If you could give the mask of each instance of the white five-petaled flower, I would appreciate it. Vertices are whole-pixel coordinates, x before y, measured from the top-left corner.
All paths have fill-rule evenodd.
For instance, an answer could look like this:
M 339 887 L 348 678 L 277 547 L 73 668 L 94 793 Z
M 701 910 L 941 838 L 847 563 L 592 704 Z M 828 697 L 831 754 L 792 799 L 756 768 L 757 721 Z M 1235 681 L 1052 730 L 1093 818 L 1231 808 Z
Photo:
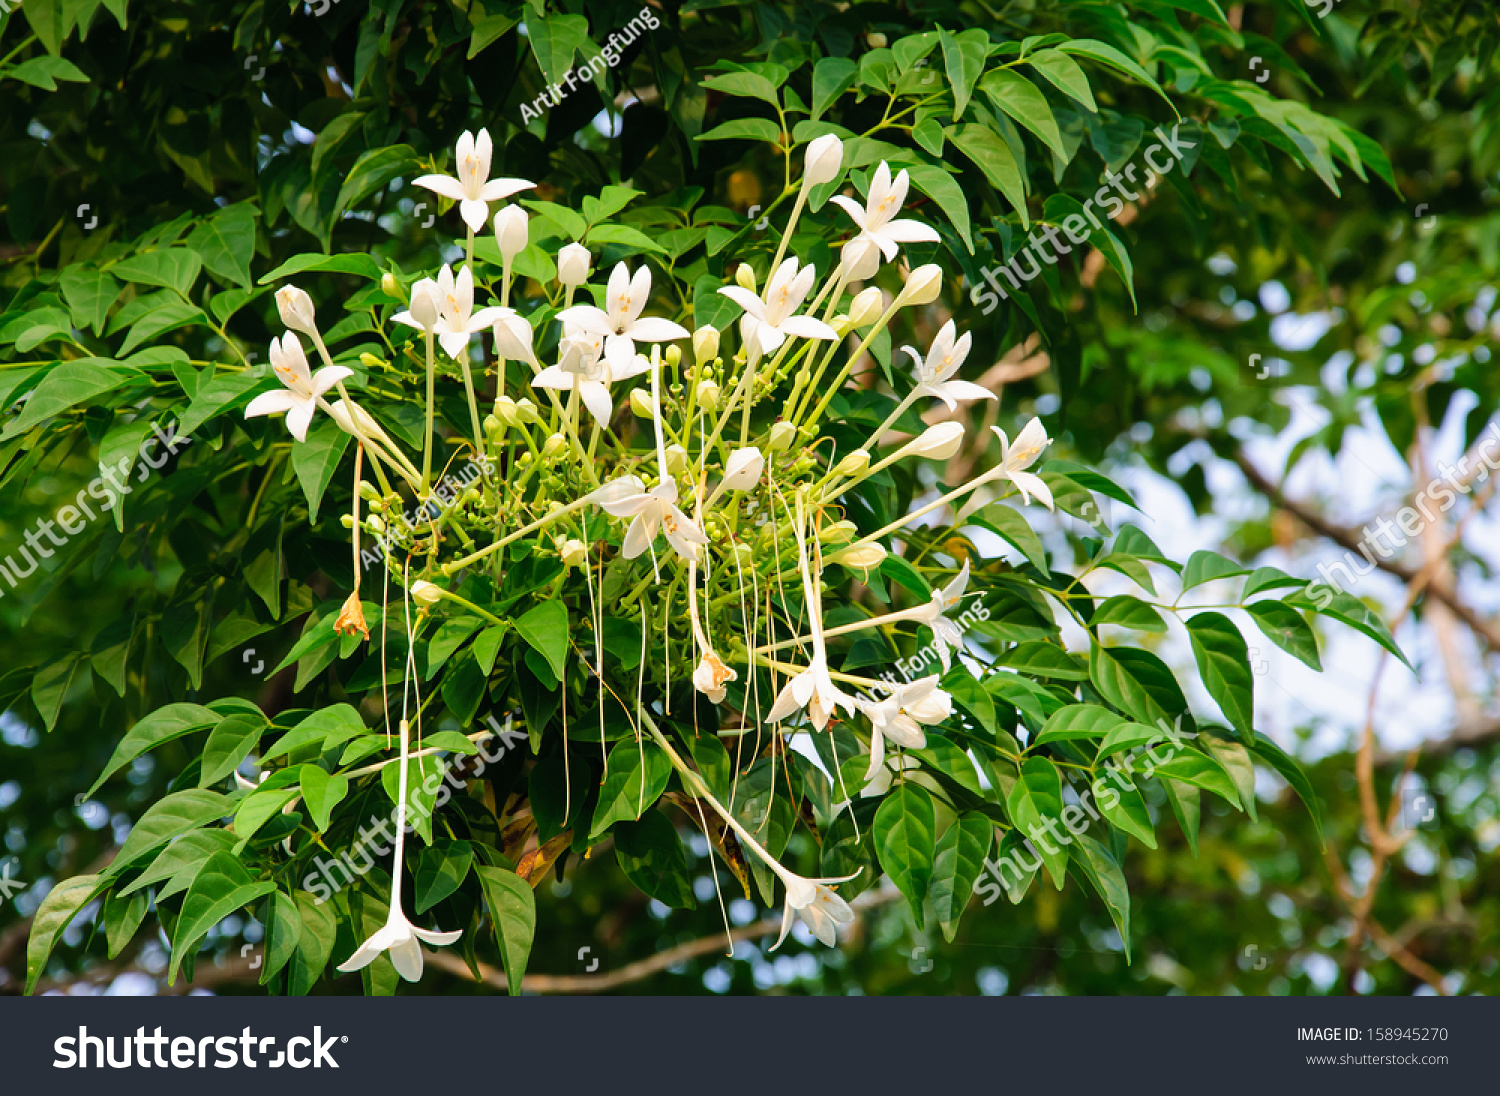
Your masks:
M 612 364 L 603 355 L 604 340 L 600 335 L 566 323 L 560 345 L 560 363 L 542 370 L 532 381 L 532 386 L 566 391 L 577 390 L 585 406 L 601 426 L 607 425 L 614 414 L 609 385 L 614 382 L 636 376 L 650 367 L 640 355 L 633 356 L 623 372 L 617 372 Z
M 649 550 L 659 532 L 664 532 L 672 548 L 683 558 L 689 561 L 697 560 L 698 546 L 709 544 L 709 539 L 692 520 L 677 507 L 678 490 L 675 480 L 668 478 L 647 492 L 639 477 L 627 475 L 611 482 L 595 494 L 595 499 L 605 511 L 616 517 L 633 517 L 623 544 L 623 556 L 633 560 Z
M 456 143 L 456 177 L 440 174 L 424 175 L 412 180 L 413 184 L 459 202 L 461 217 L 469 228 L 476 232 L 483 228 L 488 218 L 488 203 L 502 200 L 522 190 L 534 187 L 534 182 L 517 178 L 489 178 L 492 154 L 492 142 L 487 130 L 481 129 L 476 137 L 468 131 L 462 133 Z
M 389 951 L 391 960 L 399 975 L 409 982 L 417 982 L 421 977 L 423 962 L 419 941 L 436 946 L 450 945 L 462 937 L 461 929 L 447 932 L 420 929 L 410 923 L 397 901 L 392 904 L 387 922 L 360 946 L 348 960 L 337 968 L 340 972 L 349 973 L 358 971 L 373 962 L 381 953 Z
M 900 243 L 935 242 L 941 239 L 933 228 L 914 220 L 895 219 L 905 201 L 909 185 L 908 172 L 903 168 L 893 181 L 888 163 L 882 160 L 871 180 L 866 204 L 862 207 L 855 200 L 843 195 L 835 195 L 830 199 L 842 207 L 861 230 L 860 235 L 873 240 L 887 261 L 894 260 Z
M 574 306 L 558 313 L 558 319 L 604 338 L 604 354 L 616 378 L 630 375 L 636 354 L 635 341 L 657 343 L 690 338 L 690 332 L 674 322 L 657 317 L 642 317 L 641 312 L 650 298 L 652 280 L 649 267 L 642 265 L 632 277 L 624 262 L 619 262 L 613 269 L 608 280 L 604 310 L 589 304 Z
M 815 729 L 824 731 L 837 707 L 842 707 L 851 715 L 858 711 L 856 699 L 836 687 L 831 679 L 825 653 L 818 651 L 813 656 L 807 668 L 790 678 L 783 687 L 766 717 L 771 723 L 783 720 L 805 708 Z
M 925 360 L 910 346 L 902 347 L 916 362 L 919 394 L 942 399 L 950 411 L 956 409 L 958 400 L 997 399 L 995 393 L 977 384 L 959 379 L 951 379 L 964 362 L 969 352 L 972 338 L 967 332 L 955 341 L 955 324 L 951 319 L 942 326 L 934 339 Z
M 273 338 L 270 348 L 270 356 L 273 369 L 285 388 L 264 393 L 253 399 L 244 412 L 247 418 L 286 412 L 286 426 L 297 441 L 303 442 L 315 410 L 322 396 L 344 379 L 353 375 L 353 370 L 340 366 L 327 366 L 311 373 L 303 348 L 295 335 L 288 331 L 279 341 Z
M 440 271 L 436 280 L 439 297 L 440 315 L 435 328 L 439 342 L 446 353 L 456 360 L 468 344 L 473 333 L 481 331 L 504 318 L 508 310 L 497 307 L 486 307 L 474 313 L 473 306 L 474 287 L 472 271 L 465 264 L 455 278 L 449 265 L 445 264 Z
M 867 782 L 878 778 L 884 761 L 886 739 L 904 747 L 919 749 L 926 745 L 926 736 L 921 726 L 940 723 L 952 714 L 952 697 L 938 687 L 939 675 L 933 675 L 908 684 L 895 687 L 889 697 L 880 701 L 862 701 L 859 706 L 872 723 L 871 760 L 864 778 Z
M 813 339 L 836 340 L 839 336 L 829 325 L 809 315 L 796 315 L 816 279 L 816 269 L 810 264 L 799 269 L 796 258 L 788 258 L 772 274 L 766 285 L 764 299 L 739 285 L 722 287 L 718 291 L 736 301 L 747 313 L 741 327 L 747 340 L 753 338 L 761 352 L 774 352 L 791 336 Z
M 956 650 L 963 648 L 962 630 L 944 615 L 959 604 L 963 597 L 969 578 L 969 565 L 966 559 L 958 575 L 947 585 L 934 592 L 930 602 L 913 612 L 913 618 L 930 626 L 934 636 L 933 645 L 937 650 L 944 673 L 951 667 L 950 648 Z
M 851 924 L 855 916 L 848 903 L 834 892 L 828 884 L 847 882 L 855 877 L 859 872 L 849 876 L 811 879 L 783 870 L 780 874 L 786 888 L 785 902 L 780 936 L 771 950 L 776 950 L 784 941 L 793 924 L 794 916 L 799 917 L 822 943 L 831 947 L 836 945 L 836 931 L 838 926 Z
M 1025 470 L 1032 465 L 1051 441 L 1039 419 L 1034 417 L 1024 427 L 1012 444 L 1000 427 L 991 427 L 1001 440 L 1004 452 L 1001 462 L 995 472 L 995 479 L 1009 479 L 1015 483 L 1025 502 L 1030 503 L 1030 495 L 1035 495 L 1049 510 L 1054 509 L 1054 500 L 1049 487 L 1041 477 Z

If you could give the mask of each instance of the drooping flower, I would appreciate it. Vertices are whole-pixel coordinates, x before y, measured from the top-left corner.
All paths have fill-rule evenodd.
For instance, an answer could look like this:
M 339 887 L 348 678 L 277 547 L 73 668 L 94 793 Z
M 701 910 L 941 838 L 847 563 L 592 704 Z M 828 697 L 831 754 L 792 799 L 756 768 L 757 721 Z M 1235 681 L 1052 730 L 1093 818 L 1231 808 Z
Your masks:
M 957 400 L 997 399 L 996 394 L 983 386 L 959 379 L 952 379 L 965 360 L 970 350 L 972 336 L 967 332 L 955 341 L 955 324 L 950 320 L 944 324 L 935 337 L 925 359 L 911 346 L 902 347 L 916 363 L 919 394 L 942 399 L 951 411 L 956 409 Z
M 436 280 L 441 311 L 436 327 L 439 342 L 446 353 L 456 361 L 469 342 L 472 334 L 483 330 L 503 318 L 505 310 L 498 307 L 486 307 L 474 313 L 473 306 L 474 289 L 472 272 L 466 264 L 455 277 L 449 265 L 445 264 L 441 269 Z
M 1025 470 L 1033 464 L 1051 441 L 1039 419 L 1034 417 L 1024 427 L 1012 445 L 1000 427 L 991 427 L 1000 439 L 1003 449 L 1002 460 L 995 473 L 996 479 L 1008 479 L 1015 483 L 1025 502 L 1029 503 L 1033 494 L 1050 510 L 1054 509 L 1054 500 L 1049 487 L 1041 477 Z
M 424 964 L 418 941 L 436 946 L 445 946 L 456 942 L 462 935 L 461 929 L 445 932 L 420 929 L 411 924 L 402 911 L 398 901 L 392 904 L 387 922 L 361 945 L 348 960 L 336 968 L 342 973 L 356 972 L 373 962 L 381 953 L 389 951 L 392 963 L 400 976 L 409 982 L 419 981 Z
M 776 950 L 784 941 L 793 923 L 794 917 L 799 917 L 817 939 L 827 946 L 835 946 L 837 926 L 851 924 L 855 917 L 849 904 L 832 890 L 829 884 L 845 882 L 857 877 L 858 871 L 850 876 L 809 879 L 784 870 L 781 876 L 786 888 L 785 902 L 780 936 L 771 950 Z
M 413 185 L 419 186 L 459 202 L 461 217 L 469 228 L 476 232 L 483 228 L 488 218 L 488 203 L 502 200 L 522 190 L 534 187 L 534 182 L 517 178 L 489 178 L 492 155 L 492 141 L 486 129 L 481 129 L 476 137 L 467 130 L 462 133 L 456 143 L 456 177 L 440 174 L 424 175 L 412 180 Z
M 696 561 L 699 546 L 709 544 L 709 539 L 693 521 L 676 506 L 678 491 L 676 481 L 669 478 L 647 491 L 640 479 L 634 476 L 623 476 L 593 494 L 596 502 L 610 514 L 617 517 L 634 517 L 627 531 L 622 550 L 625 558 L 635 559 L 647 551 L 659 532 L 664 532 L 671 547 L 685 560 Z
M 346 600 L 336 620 L 334 627 L 335 633 L 341 635 L 353 635 L 360 632 L 365 640 L 369 640 L 370 632 L 362 608 L 357 588 Z
M 702 656 L 692 676 L 695 688 L 704 694 L 714 704 L 722 703 L 726 695 L 726 684 L 738 679 L 737 672 L 727 666 L 711 648 L 705 648 Z
M 343 380 L 353 375 L 353 370 L 340 366 L 325 366 L 315 373 L 311 372 L 303 348 L 295 335 L 288 331 L 279 341 L 273 338 L 270 348 L 270 356 L 273 369 L 285 388 L 264 393 L 256 397 L 246 408 L 245 417 L 249 418 L 285 412 L 287 429 L 297 441 L 304 442 L 313 415 L 323 395 Z
M 951 667 L 950 649 L 959 650 L 963 647 L 962 631 L 945 614 L 959 604 L 964 594 L 969 578 L 969 567 L 966 559 L 958 575 L 948 584 L 933 593 L 930 602 L 911 613 L 913 618 L 931 627 L 934 638 L 933 645 L 937 650 L 944 673 Z
M 640 356 L 633 356 L 623 372 L 617 373 L 612 364 L 603 356 L 604 340 L 601 336 L 571 324 L 565 324 L 564 333 L 559 345 L 560 364 L 543 369 L 532 381 L 532 386 L 565 391 L 577 390 L 585 406 L 601 426 L 607 425 L 613 416 L 613 406 L 609 384 L 638 375 L 650 367 Z
M 879 248 L 887 261 L 894 260 L 900 243 L 937 242 L 940 238 L 934 229 L 915 220 L 895 219 L 905 201 L 909 185 L 908 172 L 903 168 L 893 181 L 888 163 L 882 160 L 870 182 L 866 204 L 862 207 L 855 200 L 843 195 L 834 195 L 831 200 L 841 206 L 861 230 L 860 235 L 871 239 Z
M 857 700 L 834 685 L 831 679 L 825 653 L 819 651 L 814 654 L 808 666 L 787 681 L 766 717 L 771 722 L 781 721 L 805 708 L 815 729 L 824 731 L 837 707 L 842 707 L 851 715 L 857 711 Z
M 741 324 L 747 338 L 753 337 L 762 352 L 774 352 L 790 337 L 829 340 L 836 340 L 839 336 L 829 325 L 809 315 L 795 315 L 813 286 L 816 276 L 815 268 L 810 264 L 799 269 L 796 258 L 788 258 L 773 273 L 766 286 L 764 298 L 738 285 L 722 287 L 718 291 L 733 300 L 745 310 L 746 320 Z
M 883 764 L 886 739 L 904 747 L 919 749 L 926 745 L 926 737 L 921 725 L 932 725 L 942 722 L 952 714 L 952 697 L 938 687 L 939 675 L 933 675 L 905 685 L 895 686 L 888 698 L 878 701 L 860 701 L 860 708 L 872 723 L 871 760 L 864 779 L 870 781 L 876 778 Z
M 657 343 L 689 338 L 691 333 L 673 321 L 655 317 L 642 317 L 641 312 L 650 298 L 652 280 L 649 267 L 642 265 L 632 277 L 624 262 L 619 262 L 613 269 L 607 282 L 606 309 L 590 305 L 576 305 L 557 314 L 559 319 L 605 339 L 604 354 L 616 376 L 628 376 L 636 355 L 636 341 Z

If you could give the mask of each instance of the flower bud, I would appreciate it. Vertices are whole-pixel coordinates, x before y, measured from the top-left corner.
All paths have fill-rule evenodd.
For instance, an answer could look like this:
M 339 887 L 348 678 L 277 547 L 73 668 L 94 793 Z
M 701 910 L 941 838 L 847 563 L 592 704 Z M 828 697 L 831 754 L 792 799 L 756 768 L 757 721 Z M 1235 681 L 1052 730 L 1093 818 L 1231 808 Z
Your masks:
M 696 329 L 692 337 L 692 342 L 696 363 L 700 366 L 704 366 L 712 362 L 718 356 L 720 341 L 720 333 L 714 326 L 705 324 Z
M 379 428 L 370 414 L 362 408 L 355 406 L 355 413 L 351 415 L 349 407 L 343 399 L 334 402 L 330 407 L 330 415 L 338 426 L 345 432 L 356 437 L 380 437 Z
M 878 287 L 871 286 L 857 294 L 851 303 L 848 314 L 852 328 L 862 328 L 874 323 L 884 311 L 884 295 Z
M 382 519 L 376 515 L 372 514 L 367 517 L 366 523 L 369 529 L 378 536 L 384 535 L 385 530 L 385 525 Z
M 498 245 L 504 262 L 508 264 L 528 245 L 528 228 L 529 216 L 523 208 L 515 205 L 507 205 L 496 214 L 493 224 Z
M 559 250 L 557 263 L 559 283 L 567 287 L 576 287 L 586 282 L 590 274 L 592 257 L 588 249 L 579 243 L 570 243 Z
M 847 549 L 828 557 L 829 561 L 854 569 L 867 572 L 879 566 L 884 560 L 887 554 L 886 550 L 878 544 L 872 543 Z
M 354 524 L 353 516 L 349 514 L 342 515 L 340 520 L 343 527 L 347 529 L 352 529 Z
M 387 367 L 387 363 L 382 359 L 375 355 L 368 352 L 362 352 L 359 357 L 359 361 L 367 369 L 382 369 Z
M 873 276 L 878 272 L 882 258 L 878 244 L 870 237 L 862 233 L 845 243 L 841 252 L 841 263 L 846 280 L 851 282 L 865 280 Z
M 756 285 L 756 278 L 753 270 L 747 263 L 741 263 L 735 272 L 735 281 L 741 287 L 752 293 L 758 292 Z
M 280 317 L 284 325 L 294 331 L 310 335 L 317 333 L 314 304 L 309 294 L 299 288 L 289 284 L 277 290 L 275 297 Z
M 432 278 L 424 278 L 413 284 L 409 306 L 409 311 L 413 319 L 425 329 L 430 331 L 437 323 L 441 309 L 441 295 L 437 284 Z
M 718 407 L 721 391 L 720 386 L 712 380 L 705 380 L 698 385 L 696 398 L 698 405 L 708 411 L 714 411 Z
M 504 425 L 495 414 L 491 413 L 486 415 L 482 423 L 483 429 L 487 437 L 492 439 L 502 431 Z
M 629 401 L 632 413 L 639 418 L 650 420 L 654 418 L 650 393 L 643 389 L 638 388 L 630 390 Z
M 847 477 L 860 475 L 869 469 L 871 461 L 869 452 L 860 448 L 849 454 L 841 460 L 834 470 L 836 474 Z
M 523 398 L 516 403 L 516 420 L 525 424 L 533 424 L 541 420 L 536 405 L 528 398 Z
M 791 447 L 796 435 L 796 428 L 793 423 L 786 421 L 775 423 L 770 433 L 769 448 L 774 452 L 781 452 Z
M 887 37 L 884 33 L 878 32 L 871 32 L 866 35 L 868 45 L 873 49 L 885 48 L 888 43 Z
M 358 492 L 361 498 L 368 503 L 375 504 L 381 502 L 381 495 L 375 486 L 368 481 L 362 479 L 359 483 Z
M 497 401 L 495 407 L 495 414 L 501 423 L 507 427 L 516 425 L 518 421 L 517 406 L 514 400 L 508 396 L 501 396 Z
M 665 360 L 667 365 L 674 369 L 680 365 L 682 355 L 681 348 L 674 344 L 668 346 L 665 355 Z
M 731 453 L 726 463 L 723 481 L 723 486 L 731 490 L 744 491 L 753 489 L 758 482 L 764 469 L 764 457 L 756 446 L 738 449 Z
M 424 607 L 431 607 L 442 599 L 444 591 L 439 587 L 429 582 L 422 580 L 417 580 L 410 586 L 410 593 L 412 600 Z
M 550 459 L 555 457 L 567 447 L 567 440 L 562 434 L 554 433 L 549 436 L 544 443 L 541 452 L 544 458 Z
M 934 425 L 903 447 L 903 454 L 929 458 L 935 460 L 947 460 L 954 456 L 961 447 L 965 428 L 959 423 L 952 420 Z
M 809 145 L 804 160 L 804 174 L 802 183 L 803 189 L 808 189 L 836 178 L 842 166 L 843 151 L 843 142 L 834 134 L 827 134 L 816 139 Z
M 818 534 L 819 543 L 830 544 L 838 544 L 850 542 L 858 530 L 856 525 L 847 519 L 823 525 Z
M 388 297 L 398 300 L 404 299 L 399 282 L 391 272 L 385 272 L 381 279 L 381 290 Z
M 935 264 L 926 264 L 911 272 L 897 300 L 900 305 L 925 305 L 937 299 L 942 283 L 942 272 L 940 267 Z
M 680 474 L 686 470 L 688 463 L 688 453 L 682 445 L 675 443 L 665 447 L 666 466 L 669 474 L 675 475 Z
M 583 542 L 575 538 L 569 538 L 560 544 L 559 553 L 563 563 L 568 567 L 580 568 L 586 566 L 588 561 L 588 551 Z

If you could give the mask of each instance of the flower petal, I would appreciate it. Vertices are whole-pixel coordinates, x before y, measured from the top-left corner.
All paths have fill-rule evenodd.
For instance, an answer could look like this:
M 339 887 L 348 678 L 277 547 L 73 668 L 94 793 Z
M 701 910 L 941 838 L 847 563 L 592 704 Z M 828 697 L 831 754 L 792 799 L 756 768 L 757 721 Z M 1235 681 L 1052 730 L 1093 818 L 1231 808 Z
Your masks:
M 460 204 L 460 215 L 465 224 L 476 233 L 483 229 L 488 219 L 488 204 L 482 200 L 465 198 Z
M 655 343 L 690 338 L 690 333 L 677 323 L 662 318 L 648 317 L 635 320 L 629 327 L 629 335 L 632 339 Z
M 440 174 L 428 174 L 412 180 L 412 185 L 422 187 L 454 201 L 465 201 L 467 196 L 458 178 Z
M 252 400 L 245 410 L 244 417 L 249 418 L 286 412 L 306 401 L 289 390 L 277 389 L 263 393 Z
M 603 337 L 614 333 L 607 314 L 603 310 L 591 305 L 576 305 L 559 312 L 556 318 L 566 324 L 571 324 L 588 333 Z
M 313 400 L 307 400 L 300 403 L 288 412 L 285 419 L 286 426 L 298 442 L 305 442 L 308 428 L 317 406 Z
M 493 179 L 485 183 L 480 192 L 480 198 L 486 202 L 494 202 L 502 200 L 522 190 L 533 188 L 537 185 L 526 179 L 502 177 Z

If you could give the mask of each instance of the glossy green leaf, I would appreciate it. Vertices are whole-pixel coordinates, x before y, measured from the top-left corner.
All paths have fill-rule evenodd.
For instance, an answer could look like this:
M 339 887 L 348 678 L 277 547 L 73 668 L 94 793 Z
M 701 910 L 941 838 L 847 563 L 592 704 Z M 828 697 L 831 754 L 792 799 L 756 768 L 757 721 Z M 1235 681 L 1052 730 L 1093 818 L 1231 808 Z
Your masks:
M 520 996 L 525 971 L 535 932 L 536 915 L 535 898 L 529 885 L 513 872 L 499 868 L 479 866 L 474 870 L 480 881 L 490 913 L 492 925 L 501 954 L 510 994 Z
M 919 929 L 924 925 L 923 904 L 928 893 L 936 851 L 936 821 L 934 804 L 929 793 L 919 785 L 908 781 L 898 785 L 884 796 L 876 813 L 873 826 L 875 846 L 881 867 L 907 899 Z
M 1211 611 L 1196 614 L 1185 622 L 1195 658 L 1205 687 L 1245 742 L 1254 739 L 1254 676 L 1249 663 L 1247 646 L 1239 630 L 1229 618 L 1220 613 Z
M 929 892 L 935 913 L 945 938 L 951 943 L 955 936 L 961 916 L 971 896 L 974 884 L 981 872 L 992 841 L 994 825 L 986 816 L 978 812 L 965 812 L 937 840 Z

